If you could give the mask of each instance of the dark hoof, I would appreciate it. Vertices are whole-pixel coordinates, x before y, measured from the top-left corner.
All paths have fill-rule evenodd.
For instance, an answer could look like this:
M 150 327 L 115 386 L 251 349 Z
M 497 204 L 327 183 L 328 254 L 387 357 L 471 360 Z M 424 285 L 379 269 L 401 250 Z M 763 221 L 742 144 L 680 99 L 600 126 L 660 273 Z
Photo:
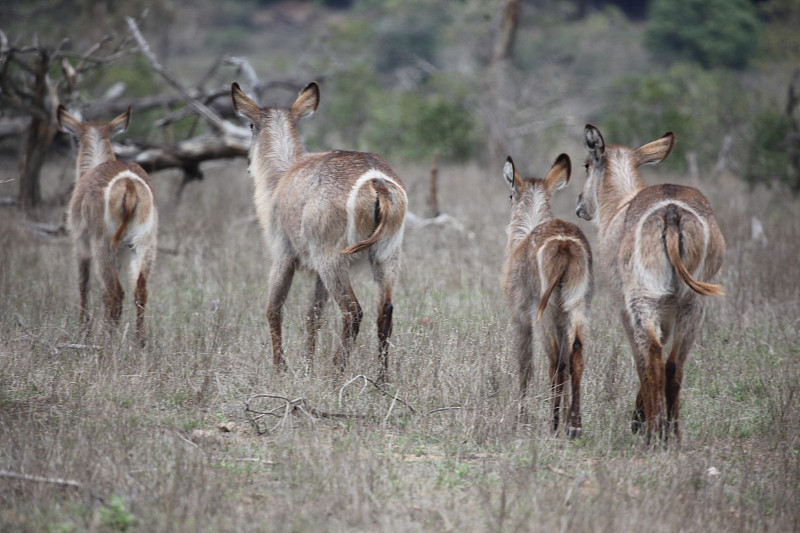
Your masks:
M 570 440 L 573 440 L 581 438 L 582 434 L 582 428 L 580 427 L 569 426 L 568 429 L 568 436 Z

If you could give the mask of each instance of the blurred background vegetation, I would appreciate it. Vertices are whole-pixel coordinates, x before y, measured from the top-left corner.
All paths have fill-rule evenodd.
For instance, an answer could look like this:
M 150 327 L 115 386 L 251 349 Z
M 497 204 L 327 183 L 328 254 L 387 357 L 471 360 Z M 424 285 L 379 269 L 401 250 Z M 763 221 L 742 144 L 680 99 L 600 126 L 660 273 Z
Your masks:
M 572 0 L 521 0 L 512 57 L 502 70 L 488 68 L 506 1 L 462 0 L 432 2 L 425 0 L 165 0 L 96 1 L 92 0 L 5 0 L 0 8 L 1 28 L 11 41 L 37 38 L 54 46 L 64 37 L 78 51 L 107 35 L 125 33 L 124 16 L 134 16 L 164 64 L 188 84 L 201 83 L 210 65 L 221 55 L 247 56 L 262 80 L 321 80 L 323 93 L 319 113 L 303 129 L 309 149 L 348 148 L 379 152 L 391 161 L 428 162 L 437 151 L 445 161 L 496 163 L 488 138 L 495 134 L 500 149 L 514 154 L 526 166 L 545 167 L 556 153 L 572 147 L 578 154 L 583 123 L 595 122 L 612 142 L 640 144 L 671 130 L 678 134 L 677 154 L 667 161 L 675 170 L 705 176 L 723 167 L 753 184 L 779 184 L 796 193 L 800 188 L 800 131 L 796 97 L 800 57 L 800 4 L 795 0 Z M 130 56 L 84 80 L 79 89 L 91 100 L 120 80 L 126 84 L 125 97 L 168 91 L 140 56 Z M 292 98 L 283 87 L 262 96 L 260 104 L 287 104 Z M 155 138 L 164 133 L 135 130 L 131 133 Z M 231 83 L 234 73 L 227 71 L 218 83 Z M 133 127 L 148 128 L 149 121 L 140 117 Z

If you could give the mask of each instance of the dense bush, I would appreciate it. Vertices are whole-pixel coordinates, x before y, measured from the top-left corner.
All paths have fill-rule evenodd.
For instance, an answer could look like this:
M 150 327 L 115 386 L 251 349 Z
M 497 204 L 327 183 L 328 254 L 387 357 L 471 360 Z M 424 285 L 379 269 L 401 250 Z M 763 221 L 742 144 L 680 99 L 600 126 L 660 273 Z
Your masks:
M 694 65 L 683 63 L 677 64 L 667 71 L 641 76 L 622 77 L 614 86 L 608 100 L 615 103 L 607 107 L 600 121 L 607 133 L 609 142 L 619 142 L 632 145 L 642 144 L 658 137 L 668 130 L 675 131 L 678 140 L 672 155 L 664 164 L 683 172 L 686 168 L 686 155 L 689 150 L 694 151 L 701 166 L 710 167 L 716 159 L 725 136 L 737 133 L 742 123 L 747 123 L 753 96 L 742 90 L 729 71 L 706 71 Z
M 745 66 L 756 51 L 759 39 L 760 25 L 754 5 L 747 0 L 654 0 L 651 5 L 646 28 L 645 44 L 654 55 L 675 59 L 692 60 L 707 68 L 720 66 L 737 68 Z
M 796 194 L 800 191 L 800 174 L 797 169 L 793 167 L 791 157 L 790 137 L 792 132 L 792 126 L 790 118 L 784 113 L 772 108 L 766 108 L 755 117 L 752 128 L 752 140 L 749 144 L 750 148 L 745 173 L 745 178 L 751 185 L 766 184 L 776 181 L 784 183 Z

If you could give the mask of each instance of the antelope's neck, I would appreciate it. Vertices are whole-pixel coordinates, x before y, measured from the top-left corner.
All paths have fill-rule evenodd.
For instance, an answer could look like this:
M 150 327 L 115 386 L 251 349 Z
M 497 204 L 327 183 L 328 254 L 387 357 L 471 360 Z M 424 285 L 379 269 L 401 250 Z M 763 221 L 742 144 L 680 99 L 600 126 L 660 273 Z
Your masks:
M 99 133 L 96 128 L 92 127 L 80 138 L 79 152 L 77 160 L 76 176 L 79 178 L 83 176 L 91 170 L 102 163 L 109 161 L 116 161 L 116 156 L 112 146 L 110 140 L 102 137 Z
M 511 220 L 509 226 L 509 235 L 508 246 L 509 250 L 532 232 L 534 228 L 541 224 L 549 221 L 553 219 L 553 215 L 548 200 L 543 191 L 537 189 L 531 192 L 527 192 L 512 209 Z
M 265 186 L 269 189 L 273 189 L 279 177 L 285 173 L 291 165 L 301 157 L 303 150 L 296 128 L 288 116 L 279 113 L 260 133 L 251 148 L 250 161 L 251 172 L 256 182 L 256 186 Z
M 609 158 L 607 162 L 608 166 L 598 193 L 598 202 L 599 224 L 600 228 L 607 228 L 619 212 L 624 210 L 631 200 L 644 186 L 639 170 L 633 163 L 631 155 L 628 151 L 614 152 L 614 156 Z

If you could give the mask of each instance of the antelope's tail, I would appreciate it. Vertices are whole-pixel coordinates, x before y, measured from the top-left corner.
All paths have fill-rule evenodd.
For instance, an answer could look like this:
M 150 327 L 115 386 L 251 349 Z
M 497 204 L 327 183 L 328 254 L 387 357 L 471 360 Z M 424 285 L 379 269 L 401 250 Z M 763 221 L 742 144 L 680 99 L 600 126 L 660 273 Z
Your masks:
M 554 289 L 561 281 L 569 265 L 571 255 L 569 243 L 562 241 L 558 246 L 557 252 L 554 256 L 553 262 L 549 268 L 548 276 L 551 281 L 549 285 L 539 300 L 538 308 L 537 321 L 540 320 L 543 313 L 548 303 L 550 297 Z
M 134 184 L 131 179 L 125 179 L 125 188 L 120 207 L 120 224 L 112 237 L 109 247 L 113 250 L 117 249 L 121 240 L 126 233 L 130 222 L 133 217 L 139 202 L 138 194 Z
M 699 294 L 707 296 L 724 295 L 723 289 L 720 285 L 704 282 L 695 279 L 686 268 L 680 256 L 680 243 L 679 214 L 674 206 L 668 212 L 665 218 L 665 245 L 668 258 L 680 279 L 688 285 L 691 289 Z
M 340 251 L 341 254 L 354 254 L 367 249 L 374 245 L 378 242 L 385 232 L 389 223 L 389 217 L 391 213 L 392 201 L 391 194 L 383 180 L 379 179 L 372 179 L 371 184 L 377 196 L 376 215 L 377 221 L 377 225 L 373 233 L 367 239 L 353 244 Z

